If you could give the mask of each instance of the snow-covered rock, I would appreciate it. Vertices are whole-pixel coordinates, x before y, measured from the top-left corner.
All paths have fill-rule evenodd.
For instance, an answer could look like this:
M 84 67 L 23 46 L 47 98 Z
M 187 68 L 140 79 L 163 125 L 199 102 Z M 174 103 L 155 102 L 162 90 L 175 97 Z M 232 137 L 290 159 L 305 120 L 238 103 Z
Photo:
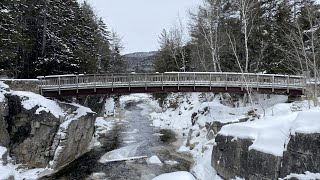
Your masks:
M 320 130 L 319 122 L 320 108 L 311 108 L 313 109 L 301 108 L 302 112 L 292 111 L 293 104 L 277 104 L 266 112 L 266 116 L 256 120 L 233 124 L 223 126 L 215 139 L 216 143 L 213 150 L 212 163 L 215 169 L 224 177 L 229 179 L 236 176 L 243 177 L 247 179 L 276 179 L 280 177 L 284 177 L 291 173 L 296 173 L 300 174 L 307 171 L 316 172 L 320 172 L 320 149 L 318 145 L 320 144 Z M 301 102 L 306 105 L 307 101 Z
M 28 168 L 41 167 L 47 167 L 50 160 L 54 159 L 52 168 L 57 168 L 66 164 L 72 161 L 79 156 L 86 152 L 92 138 L 94 128 L 95 114 L 91 109 L 73 103 L 68 104 L 57 101 L 50 100 L 40 95 L 31 92 L 21 91 L 11 91 L 6 84 L 0 81 L 0 93 L 1 97 L 0 108 L 0 146 L 4 146 L 10 150 L 10 156 L 13 156 L 16 163 L 25 164 Z M 8 169 L 10 164 L 15 172 L 15 168 L 11 163 L 4 169 Z M 2 161 L 6 160 L 3 154 Z M 35 174 L 29 171 L 27 173 Z M 21 175 L 24 173 L 17 173 Z
M 292 173 L 284 178 L 283 179 L 279 179 L 282 180 L 294 179 L 305 180 L 316 180 L 320 179 L 320 173 L 312 173 L 308 171 L 303 174 L 300 174 Z
M 155 155 L 151 156 L 150 158 L 146 159 L 146 162 L 149 164 L 153 164 L 162 165 L 163 164 L 159 158 Z
M 196 180 L 195 178 L 191 173 L 183 171 L 178 171 L 180 172 L 176 172 L 163 174 L 152 179 L 153 180 Z

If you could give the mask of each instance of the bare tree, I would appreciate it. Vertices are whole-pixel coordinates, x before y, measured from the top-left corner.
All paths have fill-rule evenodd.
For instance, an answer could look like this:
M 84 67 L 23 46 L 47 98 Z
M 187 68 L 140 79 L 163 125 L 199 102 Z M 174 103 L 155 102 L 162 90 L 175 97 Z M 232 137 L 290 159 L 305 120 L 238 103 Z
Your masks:
M 244 72 L 248 72 L 249 64 L 249 51 L 248 44 L 251 33 L 254 27 L 254 21 L 257 14 L 256 13 L 254 10 L 254 9 L 258 2 L 257 0 L 239 0 L 237 5 L 238 5 L 240 15 L 240 19 L 242 23 L 242 29 L 244 36 L 244 40 L 245 46 L 244 44 L 245 52 L 245 63 Z

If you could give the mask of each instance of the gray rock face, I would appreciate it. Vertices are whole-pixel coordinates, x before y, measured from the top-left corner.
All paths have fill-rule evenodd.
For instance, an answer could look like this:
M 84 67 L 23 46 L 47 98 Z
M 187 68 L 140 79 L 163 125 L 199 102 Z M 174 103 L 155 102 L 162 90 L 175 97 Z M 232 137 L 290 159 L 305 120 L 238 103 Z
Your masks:
M 254 150 L 250 150 L 248 156 L 247 163 L 248 163 L 246 176 L 248 177 L 247 179 L 257 180 L 268 179 L 278 179 L 279 175 L 279 170 L 281 163 L 281 161 L 282 157 L 275 156 L 271 154 L 267 154 L 259 151 Z
M 58 169 L 78 158 L 80 156 L 87 152 L 88 152 L 88 148 L 92 139 L 93 133 L 94 135 L 95 114 L 91 113 L 80 118 L 76 121 L 72 121 L 64 133 L 65 133 L 65 137 L 58 136 L 55 140 L 56 143 L 53 145 L 57 145 L 61 147 L 61 150 L 59 150 L 58 155 L 54 158 L 54 162 L 52 168 L 57 169 Z
M 7 99 L 5 98 L 3 102 L 0 102 L 0 146 L 8 147 L 10 140 L 9 134 L 7 130 L 7 127 L 8 125 L 5 119 L 5 118 L 8 114 L 8 108 Z
M 234 138 L 230 136 L 223 136 L 218 134 L 216 137 L 216 146 L 213 147 L 212 160 L 212 166 L 217 170 L 218 174 L 227 179 L 231 179 L 235 177 L 236 176 L 243 177 L 247 179 L 248 161 L 247 163 L 248 155 L 248 148 L 252 143 L 252 141 L 248 139 L 243 139 L 233 140 Z
M 8 102 L 8 112 L 5 116 L 5 120 L 3 123 L 0 118 L 0 128 L 1 132 L 0 135 L 7 130 L 9 142 L 7 146 L 9 150 L 10 156 L 12 156 L 16 163 L 26 164 L 30 168 L 43 168 L 48 166 L 49 162 L 56 158 L 56 164 L 55 168 L 58 168 L 74 160 L 81 155 L 86 152 L 92 138 L 94 128 L 95 114 L 91 113 L 74 120 L 70 124 L 64 133 L 67 134 L 62 138 L 58 133 L 60 124 L 66 121 L 65 117 L 61 117 L 57 118 L 48 112 L 42 111 L 38 114 L 36 114 L 37 107 L 32 108 L 34 109 L 28 110 L 24 109 L 21 103 L 20 97 L 11 95 L 6 95 Z M 70 105 L 60 104 L 61 107 L 71 109 L 69 113 L 74 112 L 77 108 Z M 56 153 L 58 147 L 63 147 L 59 150 L 59 154 Z
M 0 157 L 0 165 L 4 165 L 4 166 L 8 164 L 8 158 L 7 160 L 8 155 L 8 151 L 6 151 L 2 154 L 1 152 Z
M 47 153 L 50 149 L 51 144 L 60 124 L 60 120 L 55 117 L 50 113 L 42 112 L 39 114 L 35 114 L 36 108 L 29 110 L 24 109 L 21 104 L 20 98 L 18 96 L 14 96 L 8 95 L 9 113 L 5 120 L 8 122 L 8 131 L 10 135 L 10 155 L 14 157 L 17 163 L 29 164 L 27 165 L 32 168 L 37 167 L 46 167 L 48 163 L 52 158 Z
M 254 150 L 249 150 L 248 148 L 253 142 L 249 139 L 234 139 L 234 137 L 218 135 L 216 137 L 216 146 L 213 147 L 212 160 L 212 166 L 217 170 L 218 174 L 227 179 L 235 178 L 236 176 L 251 180 L 272 179 L 284 178 L 291 173 L 303 174 L 307 171 L 316 173 L 320 172 L 320 134 L 316 133 L 317 134 L 297 134 L 291 137 L 290 141 L 287 147 L 287 151 L 285 151 L 283 157 L 280 157 Z
M 304 172 L 309 171 L 315 173 L 320 172 L 320 133 L 308 134 L 304 134 L 298 133 L 294 136 L 292 135 L 289 142 L 287 146 L 287 151 L 285 151 L 283 157 L 283 161 L 280 173 L 280 177 L 284 177 L 292 173 L 303 174 Z

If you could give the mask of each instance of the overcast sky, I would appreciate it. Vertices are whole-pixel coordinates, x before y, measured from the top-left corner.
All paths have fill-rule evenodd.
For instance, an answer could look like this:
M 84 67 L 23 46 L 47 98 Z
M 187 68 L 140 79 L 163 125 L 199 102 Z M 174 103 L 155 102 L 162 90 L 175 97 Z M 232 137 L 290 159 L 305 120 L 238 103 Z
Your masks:
M 187 10 L 191 8 L 195 8 L 198 3 L 199 5 L 200 0 L 87 0 L 94 8 L 100 17 L 102 17 L 110 30 L 114 29 L 123 38 L 122 41 L 125 47 L 123 54 L 135 52 L 153 51 L 159 49 L 158 39 L 163 28 L 170 29 L 177 20 L 179 15 L 186 22 L 188 18 Z

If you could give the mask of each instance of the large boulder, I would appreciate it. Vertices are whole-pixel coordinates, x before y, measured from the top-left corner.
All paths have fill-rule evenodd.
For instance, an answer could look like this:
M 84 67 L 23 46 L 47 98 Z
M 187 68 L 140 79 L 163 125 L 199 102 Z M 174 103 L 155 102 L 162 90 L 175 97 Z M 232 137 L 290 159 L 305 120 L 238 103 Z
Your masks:
M 308 134 L 297 133 L 291 136 L 290 140 L 287 146 L 287 150 L 284 152 L 282 165 L 280 173 L 280 177 L 285 177 L 291 173 L 302 174 L 307 171 L 316 173 L 320 172 L 320 134 L 316 133 Z
M 249 177 L 245 179 L 255 180 L 270 179 L 278 179 L 281 163 L 282 157 L 266 153 L 252 149 L 248 152 L 247 166 L 248 164 L 246 173 L 245 171 L 247 177 Z
M 253 149 L 249 150 L 249 148 L 252 144 L 252 139 L 241 139 L 230 136 L 225 136 L 218 134 L 216 138 L 216 144 L 213 148 L 212 159 L 212 165 L 218 173 L 218 174 L 226 179 L 232 179 L 236 177 L 240 177 L 251 180 L 266 179 L 277 179 L 279 175 L 279 170 L 282 158 L 274 155 L 261 152 Z
M 320 112 L 307 111 L 301 112 L 296 116 L 288 116 L 285 122 L 280 118 L 270 119 L 275 121 L 262 120 L 258 121 L 224 125 L 216 137 L 216 143 L 213 148 L 212 157 L 212 165 L 223 178 L 230 179 L 240 177 L 247 179 L 273 179 L 284 178 L 291 174 L 303 174 L 307 172 L 316 173 L 320 172 L 320 129 L 319 118 Z
M 219 175 L 227 179 L 231 179 L 237 176 L 247 178 L 248 176 L 247 172 L 248 170 L 248 148 L 253 142 L 249 139 L 235 139 L 231 136 L 225 136 L 218 134 L 215 139 L 216 144 L 213 148 L 212 159 L 212 166 L 215 168 Z
M 30 168 L 44 168 L 48 166 L 49 162 L 55 162 L 54 168 L 58 168 L 71 162 L 87 151 L 93 136 L 94 129 L 95 113 L 88 108 L 74 104 L 66 104 L 49 100 L 39 95 L 32 93 L 20 92 L 6 93 L 6 97 L 8 100 L 8 112 L 5 117 L 5 123 L 7 123 L 7 130 L 10 142 L 8 146 L 10 156 L 12 156 L 16 163 L 26 164 Z
M 53 145 L 54 149 L 56 149 L 54 158 L 50 165 L 54 169 L 58 169 L 66 165 L 85 153 L 88 152 L 90 143 L 91 143 L 94 132 L 94 126 L 96 117 L 96 113 L 90 112 L 80 117 L 76 117 L 77 115 L 67 122 L 61 125 L 58 132 L 56 137 L 55 137 Z M 82 110 L 77 110 L 80 111 Z
M 0 99 L 0 146 L 8 147 L 10 141 L 10 137 L 8 132 L 7 129 L 8 125 L 5 119 L 6 116 L 8 116 L 8 107 L 7 98 L 4 97 Z
M 42 111 L 42 112 L 36 115 L 36 110 L 40 107 L 36 106 L 29 110 L 25 109 L 22 105 L 20 97 L 15 95 L 7 95 L 9 110 L 8 116 L 6 116 L 6 121 L 8 124 L 8 130 L 10 137 L 10 155 L 13 156 L 17 163 L 21 163 L 26 164 L 31 168 L 38 167 L 46 167 L 48 163 L 52 158 L 49 153 L 51 149 L 51 145 L 56 134 L 60 123 L 60 119 L 56 117 L 49 112 Z

